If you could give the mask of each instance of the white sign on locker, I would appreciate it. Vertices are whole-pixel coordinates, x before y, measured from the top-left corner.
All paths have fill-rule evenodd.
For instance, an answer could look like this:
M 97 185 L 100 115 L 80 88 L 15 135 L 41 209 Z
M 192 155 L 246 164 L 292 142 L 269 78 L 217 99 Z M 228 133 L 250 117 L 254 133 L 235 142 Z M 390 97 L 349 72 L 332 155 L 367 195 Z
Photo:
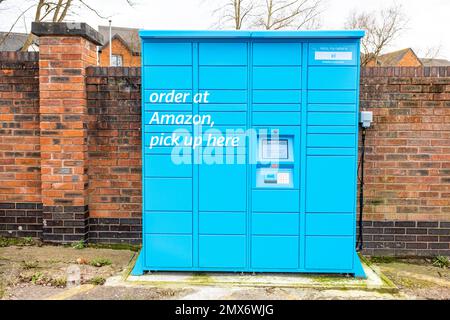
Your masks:
M 353 58 L 353 54 L 351 51 L 347 52 L 340 52 L 320 51 L 316 51 L 315 54 L 315 60 L 329 60 L 333 61 L 340 60 L 351 61 Z

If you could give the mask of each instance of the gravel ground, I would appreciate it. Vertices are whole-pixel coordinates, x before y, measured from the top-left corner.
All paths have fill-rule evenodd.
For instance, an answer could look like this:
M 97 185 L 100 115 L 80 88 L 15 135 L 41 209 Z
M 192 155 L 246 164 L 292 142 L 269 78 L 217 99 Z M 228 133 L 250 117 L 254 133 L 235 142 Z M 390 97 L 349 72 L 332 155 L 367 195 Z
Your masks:
M 414 260 L 412 261 L 397 262 L 387 263 L 378 263 L 377 266 L 383 274 L 393 281 L 403 294 L 413 299 L 450 300 L 450 269 L 439 268 L 431 265 L 431 263 L 423 260 Z
M 450 270 L 436 267 L 426 260 L 414 260 L 372 261 L 373 266 L 378 269 L 400 288 L 400 292 L 396 294 L 361 290 L 326 290 L 291 288 L 282 288 L 199 286 L 154 286 L 139 284 L 115 285 L 117 286 L 102 285 L 108 277 L 121 275 L 128 266 L 131 260 L 135 255 L 135 251 L 92 248 L 76 249 L 71 247 L 57 246 L 13 245 L 0 248 L 0 298 L 13 300 L 40 299 L 51 299 L 55 297 L 62 297 L 66 299 L 79 300 L 93 299 L 104 300 L 198 299 L 218 299 L 222 300 L 241 299 L 255 300 L 276 299 L 328 299 L 332 300 L 355 299 L 450 299 Z M 76 290 L 80 284 L 95 284 L 82 291 Z
M 178 299 L 193 291 L 189 289 L 152 288 L 132 287 L 118 287 L 98 286 L 93 289 L 83 293 L 77 294 L 69 298 L 69 300 L 155 300 Z
M 59 292 L 72 285 L 87 283 L 101 284 L 109 277 L 120 272 L 125 269 L 136 252 L 128 250 L 119 250 L 90 248 L 78 249 L 61 246 L 9 246 L 0 248 L 0 299 L 43 299 Z

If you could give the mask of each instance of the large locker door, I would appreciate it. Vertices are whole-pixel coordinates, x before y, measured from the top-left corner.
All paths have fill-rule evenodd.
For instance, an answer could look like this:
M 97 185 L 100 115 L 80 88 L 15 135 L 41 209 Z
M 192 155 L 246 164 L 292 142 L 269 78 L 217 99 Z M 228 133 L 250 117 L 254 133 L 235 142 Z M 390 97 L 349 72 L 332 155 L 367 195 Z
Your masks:
M 307 124 L 306 224 L 306 237 L 305 268 L 315 270 L 350 270 L 353 266 L 356 189 L 357 135 L 357 91 L 358 87 L 357 44 L 350 44 L 317 43 L 309 45 Z
M 247 176 L 246 139 L 244 134 L 247 126 L 247 94 L 248 78 L 247 55 L 247 42 L 233 43 L 207 42 L 199 44 L 199 56 L 198 87 L 200 92 L 208 91 L 210 95 L 209 103 L 203 103 L 199 105 L 199 113 L 211 115 L 214 122 L 214 127 L 202 127 L 204 142 L 203 149 L 199 150 L 198 181 L 199 239 L 199 268 L 244 269 L 246 265 L 246 244 Z M 227 136 L 227 132 L 239 137 L 238 147 L 220 147 L 205 143 L 209 137 Z
M 157 146 L 150 149 L 150 141 L 152 136 L 158 136 L 163 132 L 168 133 L 175 128 L 165 125 L 150 124 L 150 120 L 156 111 L 160 116 L 166 113 L 192 114 L 192 99 L 180 104 L 160 102 L 151 103 L 149 96 L 153 93 L 168 93 L 174 89 L 178 92 L 192 93 L 193 58 L 191 43 L 176 43 L 162 42 L 160 43 L 144 43 L 143 87 L 145 99 L 143 119 L 144 127 L 144 149 L 143 164 L 144 186 L 144 232 L 145 264 L 149 269 L 168 268 L 191 268 L 193 264 L 193 230 L 192 226 L 193 216 L 192 186 L 193 180 L 193 170 L 192 163 L 175 164 L 172 154 L 172 147 Z M 192 126 L 184 126 L 186 132 L 192 131 Z M 187 156 L 191 158 L 191 150 L 185 150 Z

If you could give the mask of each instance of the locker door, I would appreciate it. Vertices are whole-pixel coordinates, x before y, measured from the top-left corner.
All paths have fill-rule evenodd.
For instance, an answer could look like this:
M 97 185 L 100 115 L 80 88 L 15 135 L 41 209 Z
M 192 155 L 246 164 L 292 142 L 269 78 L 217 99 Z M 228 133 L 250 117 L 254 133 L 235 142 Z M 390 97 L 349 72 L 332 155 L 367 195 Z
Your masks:
M 205 164 L 200 166 L 199 171 L 199 211 L 205 211 L 218 212 L 222 211 L 229 212 L 241 212 L 246 210 L 246 166 L 237 164 L 229 165 L 225 164 L 221 165 L 209 165 Z

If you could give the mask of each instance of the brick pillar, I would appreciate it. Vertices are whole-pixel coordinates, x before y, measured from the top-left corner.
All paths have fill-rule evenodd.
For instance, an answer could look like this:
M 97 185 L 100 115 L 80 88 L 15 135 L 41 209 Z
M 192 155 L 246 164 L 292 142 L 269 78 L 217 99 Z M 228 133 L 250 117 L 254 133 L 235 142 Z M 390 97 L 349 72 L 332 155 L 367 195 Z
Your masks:
M 32 33 L 39 36 L 39 48 L 40 52 L 39 67 L 40 101 L 41 178 L 43 213 L 43 241 L 67 243 L 82 240 L 86 240 L 88 232 L 88 217 L 87 138 L 87 98 L 85 77 L 86 67 L 97 64 L 97 50 L 96 46 L 102 44 L 102 37 L 93 29 L 83 23 L 32 23 Z

